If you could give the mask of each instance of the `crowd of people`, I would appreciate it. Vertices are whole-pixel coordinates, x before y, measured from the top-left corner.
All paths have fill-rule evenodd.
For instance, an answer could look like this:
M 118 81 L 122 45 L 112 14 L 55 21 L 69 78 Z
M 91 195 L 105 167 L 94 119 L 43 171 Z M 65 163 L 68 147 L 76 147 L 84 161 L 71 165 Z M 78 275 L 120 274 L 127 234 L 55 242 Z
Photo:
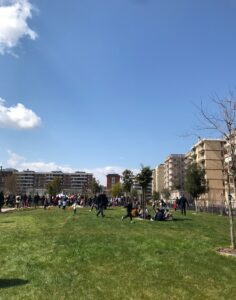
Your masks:
M 126 215 L 122 217 L 122 220 L 129 218 L 132 223 L 134 218 L 138 218 L 147 219 L 153 221 L 168 221 L 173 220 L 173 216 L 170 211 L 170 205 L 163 200 L 156 201 L 152 201 L 152 206 L 153 212 L 151 213 L 149 209 L 139 200 L 136 198 L 122 197 L 110 198 L 108 199 L 105 193 L 102 193 L 93 197 L 86 197 L 82 195 L 77 195 L 67 196 L 62 194 L 55 196 L 45 196 L 47 195 L 40 196 L 37 194 L 33 196 L 24 194 L 22 195 L 7 195 L 4 199 L 4 204 L 9 207 L 23 208 L 40 206 L 46 209 L 50 206 L 57 206 L 65 211 L 67 207 L 71 207 L 75 215 L 78 207 L 89 207 L 91 212 L 94 208 L 96 211 L 96 215 L 104 217 L 104 210 L 110 207 L 120 206 L 126 208 L 127 211 Z M 186 207 L 189 205 L 187 200 L 183 194 L 180 198 L 176 198 L 173 204 L 173 208 L 175 211 L 179 208 L 183 215 L 186 215 Z

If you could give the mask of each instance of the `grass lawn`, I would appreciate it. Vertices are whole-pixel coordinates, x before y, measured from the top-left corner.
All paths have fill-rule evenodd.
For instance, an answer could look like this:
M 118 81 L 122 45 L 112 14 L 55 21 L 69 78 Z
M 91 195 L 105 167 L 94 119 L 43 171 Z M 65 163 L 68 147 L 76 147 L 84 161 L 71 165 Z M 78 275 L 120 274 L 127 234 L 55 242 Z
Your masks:
M 87 209 L 80 209 L 77 216 L 73 216 L 71 210 L 64 212 L 56 208 L 45 211 L 41 209 L 9 213 L 0 215 L 0 299 L 110 299 L 236 299 L 236 258 L 221 256 L 214 251 L 217 247 L 230 245 L 229 238 L 228 218 L 204 214 L 195 215 L 189 212 L 186 218 L 181 217 L 179 213 L 175 213 L 176 221 L 166 222 L 137 221 L 131 225 L 128 219 L 122 222 L 121 217 L 124 212 L 119 208 L 105 211 L 106 217 L 102 219 L 95 216 L 95 211 L 91 212 Z

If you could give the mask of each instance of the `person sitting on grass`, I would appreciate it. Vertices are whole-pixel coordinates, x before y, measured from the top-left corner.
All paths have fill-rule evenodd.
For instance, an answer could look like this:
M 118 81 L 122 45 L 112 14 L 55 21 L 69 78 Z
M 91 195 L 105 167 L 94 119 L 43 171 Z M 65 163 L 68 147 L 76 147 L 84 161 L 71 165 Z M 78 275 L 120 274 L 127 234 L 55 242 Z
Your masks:
M 138 217 L 138 210 L 135 206 L 133 209 L 132 207 L 131 215 L 132 213 L 132 217 Z
M 143 209 L 145 210 L 141 209 L 139 211 L 139 217 L 145 219 L 151 219 L 151 216 L 147 208 Z
M 164 221 L 165 220 L 165 216 L 164 211 L 165 210 L 161 209 L 158 208 L 154 218 L 155 221 Z
M 172 221 L 173 219 L 173 217 L 169 210 L 170 209 L 166 209 L 164 213 L 164 219 L 168 221 Z

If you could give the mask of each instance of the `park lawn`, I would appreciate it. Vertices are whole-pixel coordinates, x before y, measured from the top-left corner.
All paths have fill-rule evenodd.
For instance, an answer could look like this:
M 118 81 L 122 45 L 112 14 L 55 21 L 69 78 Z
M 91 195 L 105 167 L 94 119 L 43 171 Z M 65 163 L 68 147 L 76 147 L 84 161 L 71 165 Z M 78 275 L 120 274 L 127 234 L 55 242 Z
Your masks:
M 56 208 L 48 210 L 40 209 L 16 212 L 0 215 L 0 299 L 110 299 L 236 299 L 236 258 L 220 256 L 215 250 L 219 247 L 229 245 L 229 229 L 227 217 L 204 214 L 195 215 L 189 211 L 186 218 L 175 212 L 176 221 L 170 222 L 137 221 L 132 225 L 127 218 L 122 223 L 121 218 L 124 211 L 119 208 L 106 210 L 106 218 L 96 218 L 95 211 L 90 212 L 88 208 L 80 209 L 77 215 L 73 217 L 72 210 L 63 211 Z

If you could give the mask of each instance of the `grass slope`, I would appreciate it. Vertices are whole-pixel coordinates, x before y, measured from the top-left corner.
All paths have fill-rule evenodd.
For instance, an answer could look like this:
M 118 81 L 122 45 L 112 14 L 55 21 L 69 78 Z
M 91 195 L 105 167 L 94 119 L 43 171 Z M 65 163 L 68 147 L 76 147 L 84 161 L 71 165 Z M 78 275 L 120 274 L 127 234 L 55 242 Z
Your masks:
M 217 247 L 229 245 L 228 232 L 228 218 L 204 214 L 194 215 L 189 212 L 187 218 L 182 217 L 176 212 L 177 222 L 162 222 L 137 221 L 131 225 L 128 220 L 121 222 L 121 216 L 124 212 L 120 209 L 106 210 L 106 218 L 96 218 L 95 212 L 91 212 L 87 209 L 80 209 L 78 215 L 73 216 L 71 211 L 64 212 L 56 208 L 45 211 L 40 209 L 6 214 L 0 216 L 0 299 L 128 299 L 236 299 L 236 259 L 232 257 L 223 257 L 214 252 Z

